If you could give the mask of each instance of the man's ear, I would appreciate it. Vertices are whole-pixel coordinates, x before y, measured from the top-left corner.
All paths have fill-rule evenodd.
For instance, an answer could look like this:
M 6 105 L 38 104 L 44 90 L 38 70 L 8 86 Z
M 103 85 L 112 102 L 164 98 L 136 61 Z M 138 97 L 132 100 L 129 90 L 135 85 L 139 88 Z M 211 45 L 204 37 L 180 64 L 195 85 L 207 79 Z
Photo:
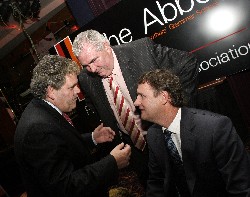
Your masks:
M 109 49 L 111 48 L 109 42 L 104 42 L 103 44 L 105 49 L 107 50 L 111 50 Z
M 162 101 L 164 105 L 169 102 L 171 101 L 171 99 L 167 91 L 162 91 L 161 93 L 162 97 Z
M 47 88 L 47 92 L 46 97 L 52 100 L 54 100 L 55 96 L 54 95 L 55 89 L 53 87 L 49 86 Z

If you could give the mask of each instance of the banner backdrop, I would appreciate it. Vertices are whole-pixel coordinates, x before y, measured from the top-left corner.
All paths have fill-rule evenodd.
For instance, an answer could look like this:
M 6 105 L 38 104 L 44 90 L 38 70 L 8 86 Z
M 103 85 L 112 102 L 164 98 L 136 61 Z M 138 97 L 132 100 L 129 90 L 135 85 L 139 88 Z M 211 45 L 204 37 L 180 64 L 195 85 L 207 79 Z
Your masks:
M 187 51 L 193 53 L 197 56 L 199 63 L 199 83 L 201 84 L 209 82 L 225 76 L 231 75 L 250 68 L 250 11 L 249 13 L 250 4 L 250 0 L 149 0 L 123 0 L 69 36 L 58 43 L 50 49 L 50 54 L 58 54 L 76 60 L 70 46 L 78 33 L 88 29 L 94 29 L 104 34 L 110 41 L 112 45 L 127 43 L 146 36 L 152 38 L 156 43 L 160 43 L 169 47 Z

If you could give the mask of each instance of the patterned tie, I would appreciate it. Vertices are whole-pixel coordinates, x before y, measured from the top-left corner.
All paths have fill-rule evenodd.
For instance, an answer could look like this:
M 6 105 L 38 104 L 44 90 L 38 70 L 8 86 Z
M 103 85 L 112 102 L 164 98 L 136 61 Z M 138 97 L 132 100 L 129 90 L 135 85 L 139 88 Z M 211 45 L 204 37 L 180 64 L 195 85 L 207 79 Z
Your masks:
M 177 149 L 173 141 L 171 136 L 172 132 L 168 130 L 165 130 L 165 140 L 167 147 L 167 149 L 173 161 L 176 165 L 182 165 L 182 161 Z
M 187 184 L 186 179 L 183 163 L 176 147 L 173 141 L 171 136 L 172 132 L 166 129 L 164 132 L 165 136 L 165 141 L 167 149 L 168 152 L 171 158 L 173 169 L 174 180 L 176 184 L 176 186 L 180 196 L 183 197 L 190 197 L 190 195 Z
M 143 150 L 145 147 L 146 143 L 144 138 L 141 132 L 136 124 L 134 119 L 132 109 L 131 111 L 130 107 L 122 93 L 119 87 L 115 82 L 113 79 L 113 77 L 110 77 L 110 88 L 113 94 L 114 98 L 114 102 L 118 113 L 122 123 L 124 127 L 130 136 L 131 139 L 135 146 L 136 147 L 141 150 Z
M 71 119 L 66 113 L 62 113 L 63 117 L 74 127 L 73 123 Z

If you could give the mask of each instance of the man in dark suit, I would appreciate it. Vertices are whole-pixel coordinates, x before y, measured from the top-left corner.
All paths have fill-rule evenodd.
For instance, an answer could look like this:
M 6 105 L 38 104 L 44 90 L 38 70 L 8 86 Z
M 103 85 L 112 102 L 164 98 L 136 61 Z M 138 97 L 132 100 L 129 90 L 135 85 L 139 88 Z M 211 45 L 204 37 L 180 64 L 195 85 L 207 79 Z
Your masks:
M 224 197 L 229 196 L 246 197 L 250 196 L 250 163 L 249 156 L 244 147 L 231 121 L 228 117 L 199 109 L 183 107 L 183 96 L 180 82 L 177 76 L 166 70 L 159 70 L 161 69 L 145 73 L 139 80 L 137 91 L 137 98 L 134 104 L 139 107 L 141 114 L 141 119 L 156 123 L 149 128 L 147 137 L 149 150 L 149 178 L 147 186 L 147 197 L 161 197 L 165 196 L 172 197 L 176 196 L 195 197 Z
M 96 111 L 104 125 L 111 127 L 117 133 L 114 143 L 118 143 L 122 140 L 130 144 L 132 148 L 131 164 L 144 181 L 147 176 L 147 146 L 143 152 L 135 147 L 129 135 L 131 132 L 125 129 L 114 103 L 114 99 L 111 94 L 108 82 L 111 75 L 116 80 L 126 99 L 129 103 L 133 112 L 135 121 L 142 135 L 146 136 L 146 132 L 147 125 L 142 123 L 133 103 L 136 97 L 136 84 L 140 75 L 147 71 L 159 68 L 169 68 L 180 77 L 185 90 L 187 101 L 190 105 L 194 105 L 196 92 L 198 69 L 198 65 L 196 60 L 192 54 L 182 51 L 155 44 L 151 39 L 147 38 L 140 39 L 129 43 L 115 46 L 111 46 L 108 40 L 101 34 L 94 30 L 88 30 L 77 35 L 73 43 L 73 50 L 80 62 L 84 67 L 79 76 L 80 85 L 86 97 L 86 103 L 91 109 Z
M 78 81 L 77 76 L 80 71 L 78 65 L 69 59 L 58 56 L 46 55 L 42 59 L 34 69 L 30 87 L 31 91 L 35 97 L 28 105 L 22 115 L 18 123 L 15 135 L 15 153 L 27 191 L 28 197 L 53 197 L 58 196 L 63 197 L 92 196 L 107 196 L 108 187 L 117 182 L 118 174 L 118 169 L 128 166 L 131 150 L 129 145 L 120 144 L 113 149 L 106 157 L 94 163 L 91 153 L 98 143 L 113 141 L 115 133 L 110 127 L 105 127 L 101 124 L 91 133 L 81 135 L 74 127 L 72 122 L 66 113 L 72 111 L 76 106 L 77 95 L 80 91 L 77 85 Z

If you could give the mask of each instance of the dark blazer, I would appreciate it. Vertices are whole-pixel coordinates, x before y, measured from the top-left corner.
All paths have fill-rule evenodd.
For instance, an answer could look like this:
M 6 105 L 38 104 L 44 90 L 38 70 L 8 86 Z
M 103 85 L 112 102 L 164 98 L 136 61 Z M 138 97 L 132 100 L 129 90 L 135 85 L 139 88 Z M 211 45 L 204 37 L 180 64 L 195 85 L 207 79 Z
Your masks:
M 93 196 L 105 196 L 104 191 L 117 180 L 118 174 L 118 170 L 116 162 L 113 156 L 109 155 L 96 163 L 93 163 L 93 159 L 90 153 L 94 146 L 91 138 L 91 134 L 80 135 L 75 128 L 68 123 L 59 112 L 42 100 L 38 99 L 33 99 L 29 104 L 23 113 L 21 118 L 18 123 L 15 135 L 15 153 L 27 191 L 29 197 L 53 197 L 58 196 L 62 197 Z
M 245 150 L 242 142 L 237 134 L 235 129 L 231 121 L 228 117 L 202 110 L 187 108 L 182 108 L 181 121 L 180 125 L 181 147 L 183 162 L 188 184 L 189 190 L 193 197 L 223 197 L 230 196 L 245 197 L 250 196 L 250 166 L 249 155 Z M 166 196 L 171 197 L 176 196 L 172 186 L 170 164 L 164 141 L 164 137 L 161 126 L 157 125 L 153 125 L 148 131 L 147 137 L 149 150 L 149 177 L 147 191 L 147 197 L 162 197 Z
M 198 66 L 194 55 L 187 52 L 181 51 L 156 44 L 150 38 L 144 38 L 126 44 L 118 45 L 112 47 L 115 53 L 117 58 L 126 84 L 133 101 L 135 101 L 136 97 L 137 83 L 140 76 L 145 72 L 156 69 L 169 69 L 179 76 L 186 94 L 190 96 L 195 97 L 195 95 L 197 84 Z M 104 125 L 111 127 L 114 131 L 118 131 L 117 122 L 108 101 L 101 79 L 98 75 L 88 72 L 84 68 L 79 75 L 79 82 L 81 87 L 85 94 L 86 102 L 93 110 L 97 110 L 99 116 Z M 189 104 L 192 105 L 193 97 Z

